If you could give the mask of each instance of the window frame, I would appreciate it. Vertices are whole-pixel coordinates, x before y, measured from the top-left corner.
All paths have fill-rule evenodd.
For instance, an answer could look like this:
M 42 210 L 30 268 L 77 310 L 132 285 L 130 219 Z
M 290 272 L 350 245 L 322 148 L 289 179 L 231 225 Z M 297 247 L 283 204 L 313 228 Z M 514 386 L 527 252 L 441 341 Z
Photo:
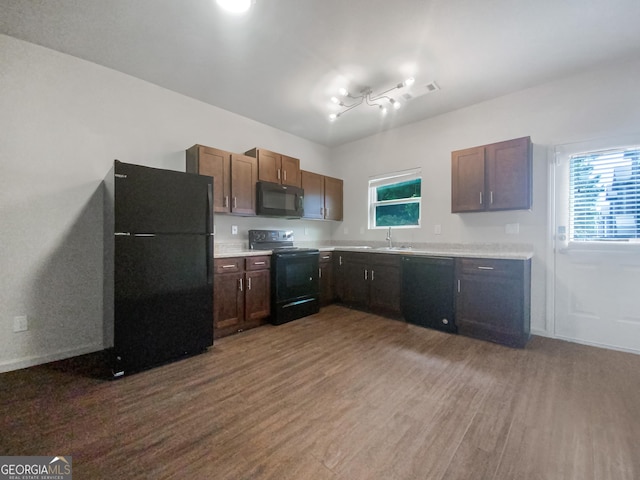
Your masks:
M 422 168 L 414 168 L 406 170 L 387 173 L 368 178 L 368 230 L 376 230 L 392 228 L 397 229 L 409 229 L 421 227 L 422 211 Z M 380 226 L 376 225 L 376 207 L 383 205 L 402 205 L 412 203 L 418 204 L 418 215 L 417 224 L 413 225 L 402 225 Z M 421 196 L 393 200 L 377 201 L 377 189 L 383 187 L 406 182 L 417 179 L 420 180 Z

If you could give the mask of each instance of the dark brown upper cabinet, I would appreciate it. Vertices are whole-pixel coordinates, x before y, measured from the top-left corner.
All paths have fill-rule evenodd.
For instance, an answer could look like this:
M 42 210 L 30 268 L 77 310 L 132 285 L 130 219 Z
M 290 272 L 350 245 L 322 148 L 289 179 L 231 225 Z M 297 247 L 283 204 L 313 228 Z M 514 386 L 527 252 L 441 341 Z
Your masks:
M 530 136 L 452 152 L 452 213 L 509 210 L 526 210 L 531 208 L 532 202 L 532 147 Z
M 212 176 L 214 180 L 214 212 L 223 213 L 230 213 L 240 215 L 256 215 L 256 184 L 258 176 L 257 160 L 251 157 L 201 145 L 194 145 L 186 151 L 186 172 Z
M 301 187 L 300 160 L 296 158 L 291 157 L 277 153 L 265 149 L 255 148 L 245 152 L 245 155 L 256 158 L 258 162 L 258 180 L 287 185 Z
M 306 171 L 301 171 L 301 185 L 304 191 L 304 218 L 309 218 L 341 221 L 343 218 L 343 180 Z

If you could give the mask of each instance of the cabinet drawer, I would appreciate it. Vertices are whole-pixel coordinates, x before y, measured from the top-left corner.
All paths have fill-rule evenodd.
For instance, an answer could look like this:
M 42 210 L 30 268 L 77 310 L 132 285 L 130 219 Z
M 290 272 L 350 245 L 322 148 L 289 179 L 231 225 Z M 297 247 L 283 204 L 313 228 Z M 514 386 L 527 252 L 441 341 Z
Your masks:
M 319 257 L 319 263 L 328 263 L 332 261 L 332 252 L 322 252 L 321 250 Z
M 271 256 L 253 256 L 245 258 L 246 264 L 246 270 L 250 271 L 257 270 L 262 270 L 270 268 L 270 264 Z
M 523 262 L 518 260 L 485 259 L 471 258 L 462 258 L 457 260 L 458 264 L 458 272 L 461 274 L 477 274 L 501 276 L 520 277 L 523 272 Z
M 222 258 L 214 259 L 214 270 L 216 274 L 238 272 L 243 270 L 243 266 L 244 258 L 240 257 L 236 257 L 232 258 Z

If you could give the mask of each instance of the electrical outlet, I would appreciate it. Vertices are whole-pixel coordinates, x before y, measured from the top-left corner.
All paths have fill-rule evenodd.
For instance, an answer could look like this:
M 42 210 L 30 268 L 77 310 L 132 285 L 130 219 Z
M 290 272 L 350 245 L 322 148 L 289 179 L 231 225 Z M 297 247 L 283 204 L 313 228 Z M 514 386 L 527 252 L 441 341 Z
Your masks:
M 506 224 L 505 227 L 505 233 L 508 234 L 519 234 L 519 223 L 514 223 L 512 224 Z
M 304 229 L 304 235 L 307 236 L 309 235 L 309 229 L 310 228 L 306 227 Z
M 343 233 L 344 235 L 348 235 L 349 234 L 349 230 L 348 227 L 344 227 L 343 229 Z
M 364 235 L 365 231 L 365 228 L 364 227 L 360 227 L 360 235 Z
M 238 233 L 238 226 L 236 225 L 232 225 L 231 230 L 232 235 L 237 235 Z
M 13 331 L 16 332 L 20 332 L 27 331 L 28 329 L 28 320 L 27 316 L 16 316 L 14 318 Z
M 439 235 L 441 235 L 442 231 L 441 225 L 440 224 L 436 224 L 435 226 L 434 224 L 434 234 Z

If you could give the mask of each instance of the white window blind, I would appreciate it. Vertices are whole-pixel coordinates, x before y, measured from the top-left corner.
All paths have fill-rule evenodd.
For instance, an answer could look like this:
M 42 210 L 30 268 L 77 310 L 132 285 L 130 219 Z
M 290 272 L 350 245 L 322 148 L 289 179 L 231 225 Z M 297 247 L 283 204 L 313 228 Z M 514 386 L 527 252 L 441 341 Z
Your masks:
M 569 240 L 574 242 L 585 241 L 631 241 L 640 238 L 640 145 L 635 147 L 582 153 L 570 157 L 569 226 Z

